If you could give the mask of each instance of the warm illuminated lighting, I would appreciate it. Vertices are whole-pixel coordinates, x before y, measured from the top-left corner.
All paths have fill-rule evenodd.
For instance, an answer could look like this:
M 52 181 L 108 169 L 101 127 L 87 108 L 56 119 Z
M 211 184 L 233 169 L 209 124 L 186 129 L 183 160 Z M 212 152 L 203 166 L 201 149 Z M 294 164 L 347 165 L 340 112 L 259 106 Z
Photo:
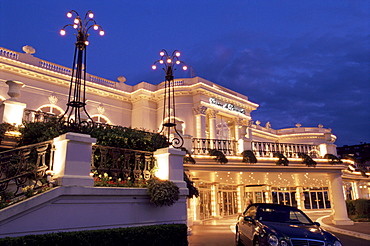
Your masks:
M 180 64 L 181 62 L 178 60 L 177 59 L 176 64 Z
M 156 65 L 152 65 L 152 69 L 154 70 L 158 68 L 157 67 Z
M 94 16 L 94 15 L 91 11 L 88 16 L 90 17 L 88 18 L 93 18 Z
M 76 25 L 75 23 L 73 26 L 74 29 L 77 29 L 78 27 L 77 23 Z
M 99 26 L 98 28 L 98 25 L 94 25 L 93 28 L 94 30 L 98 30 Z
M 84 43 L 86 44 L 84 45 L 89 45 L 89 41 L 86 40 Z
M 183 66 L 183 70 L 185 71 L 189 68 L 187 66 Z
M 102 29 L 99 33 L 102 37 L 105 33 Z
M 68 12 L 67 15 L 68 18 L 71 18 L 72 17 L 72 13 L 70 12 Z
M 178 57 L 181 55 L 180 52 L 176 52 L 175 56 L 176 55 Z
M 66 33 L 66 32 L 63 28 L 60 32 L 60 33 L 63 37 Z
M 165 54 L 162 50 L 160 53 L 160 56 L 164 56 Z
M 172 63 L 172 60 L 171 59 L 167 59 L 167 63 Z
M 162 60 L 160 60 L 159 63 L 162 64 L 165 62 Z
M 79 21 L 76 17 L 74 20 L 75 25 L 76 24 L 80 23 L 79 22 Z

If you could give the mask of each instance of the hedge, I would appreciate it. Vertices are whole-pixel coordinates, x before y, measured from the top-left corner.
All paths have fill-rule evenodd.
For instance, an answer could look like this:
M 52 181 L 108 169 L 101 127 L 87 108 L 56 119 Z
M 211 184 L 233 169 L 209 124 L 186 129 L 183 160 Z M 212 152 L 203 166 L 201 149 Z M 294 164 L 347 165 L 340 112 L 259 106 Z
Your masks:
M 356 218 L 366 218 L 370 219 L 370 200 L 366 199 L 358 199 L 356 200 L 347 200 L 346 202 L 348 215 L 352 216 L 356 216 Z
M 174 245 L 179 246 L 184 246 L 188 245 L 187 238 L 187 226 L 184 224 L 166 224 L 164 225 L 158 225 L 109 229 L 84 231 L 64 232 L 35 235 L 30 235 L 12 238 L 8 237 L 0 239 L 0 245 L 13 246 L 23 245 L 32 246 L 48 246 L 52 245 L 65 246 L 76 246 L 80 245 L 87 246 L 117 245 L 132 246 L 140 246 L 144 245 L 149 246 L 170 246 Z

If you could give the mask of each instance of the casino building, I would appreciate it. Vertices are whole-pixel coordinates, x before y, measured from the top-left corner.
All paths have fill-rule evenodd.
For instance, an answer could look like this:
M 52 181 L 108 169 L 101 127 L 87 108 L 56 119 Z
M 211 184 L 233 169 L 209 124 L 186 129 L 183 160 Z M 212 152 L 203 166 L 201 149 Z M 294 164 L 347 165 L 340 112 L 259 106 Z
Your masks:
M 239 213 L 251 202 L 264 202 L 291 205 L 304 210 L 327 209 L 334 210 L 333 222 L 337 224 L 351 224 L 346 212 L 345 199 L 369 198 L 370 173 L 359 172 L 352 161 L 343 159 L 341 163 L 333 164 L 332 160 L 325 158 L 326 154 L 336 155 L 336 138 L 331 129 L 320 125 L 316 127 L 307 127 L 297 124 L 293 128 L 273 129 L 270 122 L 262 123 L 252 119 L 251 112 L 258 109 L 258 103 L 249 101 L 248 97 L 200 77 L 174 79 L 177 129 L 182 135 L 185 141 L 184 147 L 188 150 L 195 162 L 184 163 L 184 169 L 199 190 L 199 197 L 188 200 L 188 219 L 195 222 L 215 217 L 222 217 Z M 0 123 L 5 122 L 21 125 L 21 119 L 31 121 L 39 116 L 39 111 L 56 115 L 63 114 L 68 97 L 71 69 L 35 57 L 33 48 L 25 45 L 23 53 L 0 47 Z M 131 86 L 121 81 L 113 81 L 87 74 L 86 109 L 94 121 L 116 125 L 128 126 L 154 131 L 158 130 L 162 124 L 164 82 L 157 85 L 144 82 Z M 210 150 L 217 150 L 223 154 L 227 160 L 221 163 L 208 154 Z M 251 152 L 257 161 L 247 160 Z M 284 156 L 290 163 L 283 165 Z M 11 93 L 12 89 L 20 91 Z M 15 113 L 8 114 L 9 110 Z

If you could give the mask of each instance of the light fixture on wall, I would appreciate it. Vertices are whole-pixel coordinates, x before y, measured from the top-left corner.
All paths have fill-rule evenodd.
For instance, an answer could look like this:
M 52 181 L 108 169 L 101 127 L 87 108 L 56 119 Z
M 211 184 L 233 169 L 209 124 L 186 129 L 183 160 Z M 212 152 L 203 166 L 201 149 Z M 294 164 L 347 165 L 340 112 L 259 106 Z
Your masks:
M 63 37 L 66 33 L 65 28 L 71 26 L 77 31 L 74 56 L 72 70 L 67 107 L 65 113 L 60 117 L 59 122 L 60 130 L 64 132 L 68 131 L 82 133 L 90 133 L 95 124 L 85 109 L 86 103 L 85 87 L 86 85 L 86 48 L 89 43 L 88 40 L 88 31 L 92 28 L 97 31 L 98 31 L 101 36 L 105 34 L 101 26 L 97 24 L 93 18 L 94 14 L 89 10 L 82 19 L 76 11 L 72 10 L 67 13 L 67 17 L 72 18 L 75 14 L 75 17 L 72 24 L 65 25 L 60 32 Z M 80 116 L 83 112 L 86 116 Z
M 152 66 L 153 70 L 157 69 L 157 64 L 163 65 L 163 69 L 165 73 L 164 93 L 163 108 L 163 116 L 162 127 L 158 134 L 164 134 L 167 138 L 168 146 L 172 146 L 175 148 L 182 148 L 184 141 L 181 135 L 176 128 L 175 96 L 174 90 L 175 84 L 173 72 L 176 70 L 175 66 L 182 65 L 182 70 L 187 70 L 187 66 L 179 58 L 181 54 L 178 50 L 173 51 L 170 56 L 167 51 L 163 49 L 160 53 L 161 58 L 155 62 Z

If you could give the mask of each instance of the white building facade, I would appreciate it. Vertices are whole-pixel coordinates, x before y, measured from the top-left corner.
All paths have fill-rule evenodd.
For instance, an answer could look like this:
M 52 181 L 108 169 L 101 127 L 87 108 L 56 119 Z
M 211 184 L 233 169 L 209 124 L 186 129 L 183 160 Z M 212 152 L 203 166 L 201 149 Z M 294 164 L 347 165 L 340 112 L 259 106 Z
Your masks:
M 353 198 L 369 198 L 369 189 L 370 179 L 357 172 L 352 162 L 344 159 L 342 164 L 332 164 L 324 156 L 330 154 L 336 155 L 335 137 L 331 130 L 319 125 L 315 127 L 304 127 L 299 124 L 292 128 L 275 130 L 268 121 L 264 126 L 258 121 L 254 122 L 250 113 L 260 105 L 248 100 L 247 96 L 235 92 L 199 77 L 193 78 L 175 79 L 175 92 L 177 129 L 185 140 L 184 146 L 194 159 L 196 163 L 184 163 L 184 169 L 199 190 L 201 196 L 188 200 L 188 218 L 194 221 L 237 214 L 243 211 L 246 205 L 251 202 L 265 202 L 292 205 L 304 210 L 315 209 L 332 209 L 334 224 L 351 224 L 346 212 L 345 199 L 350 191 Z M 71 69 L 37 58 L 26 49 L 26 53 L 19 53 L 0 47 L 0 123 L 6 122 L 21 125 L 20 114 L 26 121 L 38 116 L 39 111 L 56 115 L 62 115 L 66 107 L 70 82 Z M 155 85 L 144 82 L 131 86 L 118 81 L 111 81 L 87 73 L 86 108 L 93 121 L 142 129 L 150 131 L 158 131 L 162 124 L 164 83 Z M 214 148 L 225 154 L 228 162 L 224 164 L 217 163 L 208 152 Z M 250 149 L 257 158 L 257 163 L 249 163 L 243 162 L 242 152 Z M 306 166 L 298 153 L 304 153 L 316 162 L 317 166 Z M 274 153 L 280 153 L 289 159 L 289 165 L 276 165 L 279 158 L 274 157 Z

